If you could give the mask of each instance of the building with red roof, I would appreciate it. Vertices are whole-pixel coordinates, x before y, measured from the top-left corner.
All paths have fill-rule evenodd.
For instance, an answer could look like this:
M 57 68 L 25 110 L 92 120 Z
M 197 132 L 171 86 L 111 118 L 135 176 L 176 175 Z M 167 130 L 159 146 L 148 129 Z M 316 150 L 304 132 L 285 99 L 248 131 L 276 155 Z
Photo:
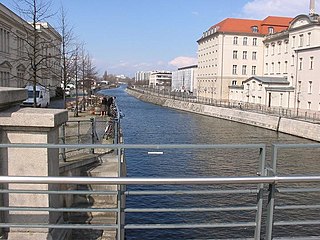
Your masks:
M 287 30 L 293 18 L 270 16 L 262 20 L 227 18 L 209 28 L 201 37 L 198 41 L 198 90 L 197 95 L 201 97 L 223 100 L 228 100 L 229 90 L 229 85 L 241 85 L 244 80 L 251 76 L 263 74 L 263 51 L 264 45 L 263 43 L 265 36 Z

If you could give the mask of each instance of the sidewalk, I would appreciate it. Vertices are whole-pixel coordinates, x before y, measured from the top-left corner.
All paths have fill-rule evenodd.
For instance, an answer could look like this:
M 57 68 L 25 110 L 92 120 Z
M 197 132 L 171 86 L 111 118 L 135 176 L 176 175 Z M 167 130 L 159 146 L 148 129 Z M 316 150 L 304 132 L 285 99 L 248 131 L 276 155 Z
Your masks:
M 96 132 L 98 139 L 95 139 L 95 143 L 104 144 L 113 144 L 113 138 L 103 138 L 106 124 L 110 117 L 98 115 L 101 113 L 93 114 L 89 111 L 79 112 L 77 117 L 74 116 L 74 112 L 70 111 L 68 113 L 69 118 L 66 127 L 67 144 L 77 144 L 80 139 L 80 144 L 92 144 L 92 130 L 91 126 L 93 118 L 96 126 Z M 86 149 L 76 150 L 68 155 L 66 164 L 71 164 L 83 161 L 94 157 L 99 159 L 99 165 L 88 171 L 88 176 L 97 177 L 118 177 L 118 157 L 113 149 L 101 148 L 103 149 L 94 149 L 94 154 L 90 153 L 90 149 Z M 73 207 L 102 208 L 100 209 L 117 208 L 117 197 L 113 194 L 108 195 L 90 195 L 90 198 L 78 196 L 75 200 Z M 81 223 L 96 224 L 110 224 L 115 225 L 117 221 L 117 214 L 113 212 L 92 212 L 88 215 L 87 213 L 82 214 L 76 213 L 70 215 L 70 222 L 77 224 Z M 112 240 L 116 239 L 116 230 L 112 229 L 108 230 L 91 230 L 79 229 L 72 231 L 72 239 L 85 240 Z M 90 185 L 90 189 L 94 191 L 117 191 L 117 185 Z M 79 131 L 81 138 L 73 137 L 78 135 Z

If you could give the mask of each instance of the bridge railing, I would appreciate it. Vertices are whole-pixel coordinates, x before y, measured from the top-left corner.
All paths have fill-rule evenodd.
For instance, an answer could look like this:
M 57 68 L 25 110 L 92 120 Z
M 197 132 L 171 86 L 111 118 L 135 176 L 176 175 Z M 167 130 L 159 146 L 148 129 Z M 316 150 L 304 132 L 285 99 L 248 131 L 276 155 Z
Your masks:
M 311 220 L 275 221 L 275 212 L 281 210 L 303 210 L 308 209 L 315 210 L 320 209 L 317 198 L 311 199 L 309 204 L 302 203 L 295 205 L 275 205 L 279 192 L 301 193 L 314 192 L 320 193 L 320 187 L 314 187 L 286 188 L 287 184 L 320 184 L 320 174 L 310 176 L 290 174 L 283 176 L 277 175 L 278 153 L 280 149 L 320 149 L 320 144 L 285 145 L 277 144 L 272 146 L 272 159 L 270 167 L 266 165 L 266 148 L 265 144 L 213 145 L 182 144 L 144 145 L 114 144 L 107 145 L 103 144 L 90 145 L 52 145 L 30 144 L 1 144 L 0 148 L 73 148 L 77 146 L 83 148 L 111 148 L 121 151 L 125 149 L 152 149 L 158 151 L 162 149 L 214 149 L 255 149 L 259 151 L 255 158 L 258 164 L 257 176 L 202 177 L 138 178 L 121 177 L 115 178 L 78 177 L 4 176 L 0 176 L 0 183 L 4 186 L 0 191 L 3 196 L 8 196 L 12 194 L 22 194 L 25 198 L 28 194 L 57 195 L 61 196 L 70 195 L 86 196 L 88 200 L 92 195 L 111 196 L 117 196 L 117 206 L 99 208 L 92 206 L 87 207 L 79 206 L 44 207 L 12 206 L 3 202 L 0 212 L 19 212 L 26 215 L 46 211 L 50 213 L 58 213 L 64 216 L 63 221 L 58 223 L 13 222 L 7 221 L 0 223 L 0 227 L 6 229 L 11 228 L 32 229 L 36 228 L 59 229 L 92 230 L 99 231 L 116 230 L 118 239 L 124 239 L 129 230 L 171 229 L 244 229 L 252 234 L 250 239 L 275 239 L 274 227 L 282 226 L 293 226 L 320 225 L 319 219 Z M 218 206 L 212 206 L 174 207 L 166 206 L 162 208 L 146 207 L 125 207 L 124 203 L 125 199 L 134 196 L 186 196 L 214 196 L 218 195 L 236 199 L 241 195 L 250 196 L 254 201 L 244 201 L 238 200 L 238 204 L 234 205 Z M 169 214 L 173 213 L 194 213 L 206 214 L 217 213 L 221 215 L 237 216 L 237 214 L 243 215 L 247 212 L 253 212 L 250 219 L 243 221 L 233 217 L 231 221 L 183 222 L 175 222 L 169 217 L 164 217 L 161 222 L 127 224 L 124 219 L 126 214 L 153 213 Z M 10 189 L 11 184 L 62 185 L 98 185 L 117 186 L 117 190 L 95 191 L 89 188 L 85 190 L 66 190 L 62 187 L 56 191 L 33 189 L 28 190 Z M 113 223 L 103 222 L 91 223 L 87 221 L 77 222 L 70 220 L 73 213 L 93 215 L 99 213 L 112 213 L 117 215 L 117 222 Z M 174 186 L 178 188 L 165 190 L 127 190 L 125 186 L 149 185 Z M 237 238 L 233 235 L 232 239 L 244 239 L 240 231 Z M 191 189 L 182 187 L 191 185 L 196 186 Z M 204 190 L 199 186 L 208 186 L 208 190 Z M 304 235 L 295 238 L 300 239 L 308 236 Z M 316 232 L 312 232 L 312 237 L 319 237 L 315 236 Z M 123 176 L 120 168 L 119 176 Z M 228 230 L 226 230 L 226 237 L 228 237 Z

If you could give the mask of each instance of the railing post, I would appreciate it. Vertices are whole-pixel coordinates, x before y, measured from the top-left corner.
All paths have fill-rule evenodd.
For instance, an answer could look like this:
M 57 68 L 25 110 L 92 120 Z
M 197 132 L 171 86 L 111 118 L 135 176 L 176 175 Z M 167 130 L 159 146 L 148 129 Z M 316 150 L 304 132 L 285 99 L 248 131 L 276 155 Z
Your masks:
M 80 137 L 81 133 L 80 128 L 80 123 L 81 125 L 80 121 L 77 121 L 77 143 L 80 144 Z
M 66 130 L 65 123 L 63 124 L 62 125 L 60 129 L 60 134 L 62 142 L 62 144 L 66 144 Z M 61 148 L 60 150 L 62 157 L 62 159 L 65 163 L 66 161 L 66 150 L 65 148 Z
M 118 144 L 119 142 L 119 128 L 118 123 L 119 119 L 117 118 L 115 118 L 114 121 L 114 144 Z
M 268 193 L 267 213 L 266 228 L 266 240 L 271 240 L 272 238 L 273 227 L 273 223 L 274 219 L 273 220 L 274 214 L 275 198 L 275 194 L 276 188 L 275 184 L 269 184 Z
M 256 222 L 255 235 L 255 240 L 260 240 L 261 232 L 262 219 L 263 203 L 263 194 L 264 184 L 260 184 L 258 185 L 257 202 Z M 265 163 L 265 158 L 266 160 L 265 154 L 266 156 L 266 151 L 265 147 L 261 148 L 260 147 L 259 162 L 259 171 L 257 174 L 257 175 L 262 176 L 266 176 Z
M 271 240 L 272 238 L 273 229 L 274 217 L 275 200 L 276 188 L 276 183 L 271 183 L 273 184 L 269 184 L 268 193 L 267 213 L 266 226 L 266 240 Z M 272 174 L 272 176 L 275 176 L 276 174 L 277 158 L 277 147 L 273 145 L 272 148 L 272 171 L 271 173 L 270 171 L 268 175 Z
M 93 118 L 90 118 L 91 126 L 91 143 L 94 144 L 95 144 L 95 130 L 96 132 L 95 127 L 95 118 L 91 117 Z M 90 149 L 90 153 L 94 154 L 92 153 L 94 153 L 94 148 L 92 148 Z

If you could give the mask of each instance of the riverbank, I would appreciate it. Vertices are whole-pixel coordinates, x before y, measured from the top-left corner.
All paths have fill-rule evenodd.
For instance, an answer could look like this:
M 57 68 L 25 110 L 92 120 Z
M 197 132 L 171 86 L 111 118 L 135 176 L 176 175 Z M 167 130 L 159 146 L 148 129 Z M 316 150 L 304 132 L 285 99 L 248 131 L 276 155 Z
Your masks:
M 194 113 L 228 120 L 246 124 L 263 128 L 304 138 L 320 142 L 320 126 L 318 123 L 314 123 L 272 115 L 264 114 L 236 109 L 219 107 L 197 103 L 183 101 L 174 99 L 166 98 L 156 95 L 144 94 L 133 89 L 127 89 L 127 92 L 131 95 L 143 101 L 175 109 Z

